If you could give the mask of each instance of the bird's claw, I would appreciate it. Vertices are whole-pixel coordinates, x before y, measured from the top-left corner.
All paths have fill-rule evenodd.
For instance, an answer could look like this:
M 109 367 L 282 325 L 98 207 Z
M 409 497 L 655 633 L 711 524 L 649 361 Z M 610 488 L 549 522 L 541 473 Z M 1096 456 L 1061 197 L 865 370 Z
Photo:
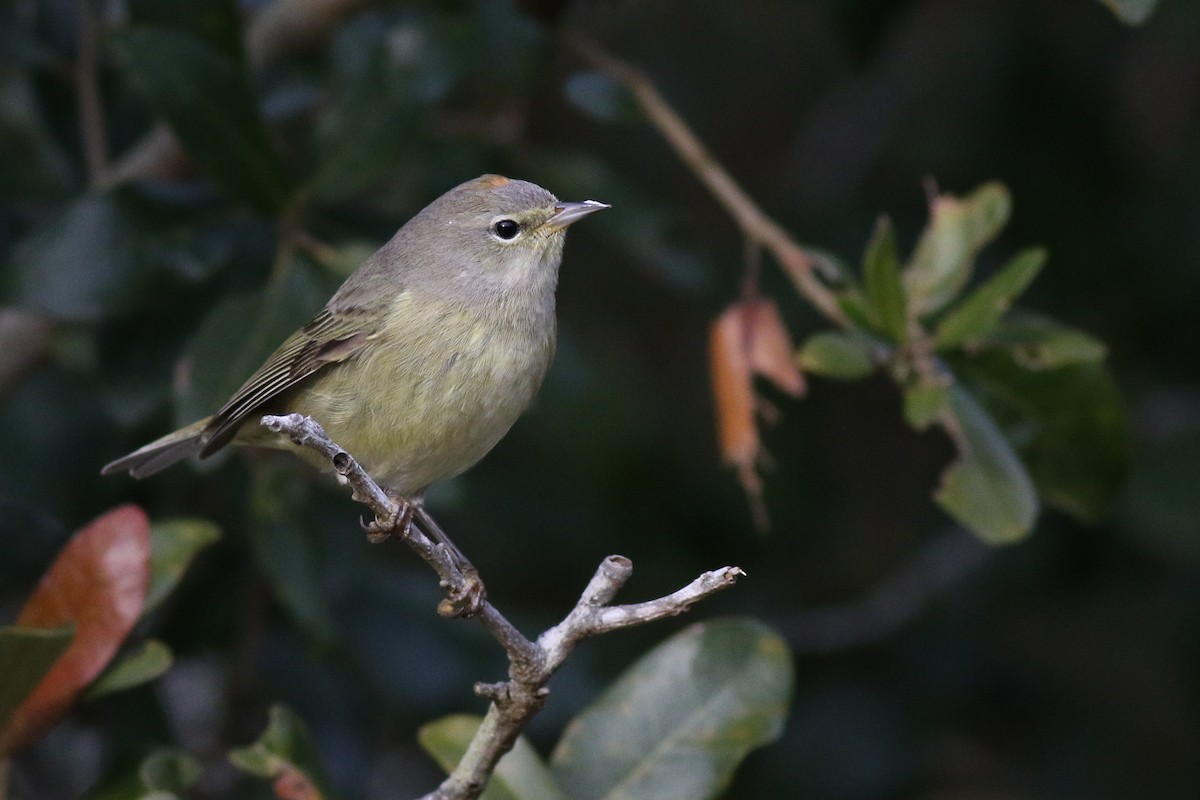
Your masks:
M 459 617 L 468 618 L 475 616 L 480 613 L 486 601 L 486 589 L 477 571 L 472 567 L 463 571 L 463 582 L 457 587 L 451 588 L 446 597 L 438 604 L 438 615 L 447 618 Z
M 368 523 L 360 519 L 360 525 L 367 534 L 368 541 L 374 544 L 382 542 L 394 535 L 404 539 L 410 534 L 415 510 L 414 504 L 403 498 L 395 498 L 396 506 L 393 512 L 386 517 L 379 517 Z

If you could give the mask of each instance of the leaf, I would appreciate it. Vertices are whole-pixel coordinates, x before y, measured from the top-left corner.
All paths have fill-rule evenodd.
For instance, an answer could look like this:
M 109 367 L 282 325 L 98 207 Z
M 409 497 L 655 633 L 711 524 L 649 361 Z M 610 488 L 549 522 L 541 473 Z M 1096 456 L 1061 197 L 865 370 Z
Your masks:
M 757 527 L 765 529 L 769 521 L 761 497 L 761 481 L 756 471 L 762 448 L 756 422 L 756 411 L 759 407 L 753 385 L 754 375 L 766 376 L 778 389 L 797 397 L 805 391 L 803 376 L 792 362 L 790 337 L 774 304 L 765 300 L 735 302 L 711 324 L 709 345 L 710 369 L 717 420 L 718 437 L 723 460 L 737 470 L 739 479 L 751 505 Z
M 731 619 L 689 626 L 632 665 L 599 699 L 571 722 L 551 757 L 551 767 L 566 795 L 574 800 L 696 800 L 717 796 L 728 784 L 737 765 L 752 750 L 775 740 L 781 733 L 792 687 L 792 664 L 786 643 L 760 623 L 745 619 Z
M 131 762 L 127 760 L 119 763 L 102 778 L 99 786 L 88 793 L 85 800 L 180 800 L 199 779 L 202 773 L 202 766 L 197 758 L 184 751 L 171 748 L 159 748 Z
M 990 416 L 965 389 L 956 386 L 950 390 L 950 408 L 956 427 L 953 438 L 959 451 L 957 459 L 943 472 L 935 499 L 947 513 L 985 542 L 995 545 L 1017 542 L 1031 531 L 1038 513 L 1038 501 L 1032 480 L 1010 444 Z
M 904 416 L 907 423 L 916 430 L 921 431 L 925 430 L 949 410 L 950 396 L 950 382 L 926 381 L 922 380 L 905 387 L 903 395 L 904 403 Z
M 285 706 L 277 705 L 270 708 L 268 726 L 256 741 L 247 747 L 231 750 L 228 755 L 230 761 L 238 768 L 247 773 L 272 780 L 275 793 L 282 800 L 332 800 L 336 797 L 326 777 L 317 752 L 306 727 L 301 719 Z
M 863 263 L 864 291 L 874 329 L 895 341 L 903 343 L 907 338 L 907 303 L 901 277 L 894 232 L 889 220 L 885 216 L 878 221 L 868 244 Z
M 959 346 L 988 333 L 995 327 L 1012 303 L 1033 281 L 1045 263 L 1045 251 L 1041 249 L 1029 249 L 1018 255 L 1004 268 L 972 293 L 940 321 L 935 334 L 935 345 L 943 350 Z
M 549 769 L 525 737 L 519 737 L 510 752 L 501 758 L 487 787 L 481 796 L 481 800 L 565 800 L 565 796 L 555 781 Z M 448 716 L 422 726 L 418 733 L 418 742 L 425 751 L 430 754 L 448 774 L 458 765 L 483 719 L 475 715 L 459 714 Z
M 866 300 L 857 288 L 851 288 L 838 293 L 836 297 L 838 307 L 855 327 L 864 330 L 875 330 L 875 323 L 867 307 Z
M 220 538 L 221 532 L 218 526 L 206 520 L 180 518 L 157 521 L 151 527 L 151 563 L 150 582 L 145 602 L 145 608 L 147 612 L 157 607 L 174 588 L 197 553 Z
M 976 344 L 977 348 L 1007 351 L 1020 366 L 1030 370 L 1051 370 L 1070 365 L 1102 361 L 1108 353 L 1104 343 L 1084 332 L 1061 323 L 1056 320 L 1029 312 L 1012 313 Z
M 125 76 L 155 112 L 166 120 L 186 150 L 227 192 L 261 213 L 279 212 L 289 197 L 290 187 L 280 162 L 268 140 L 244 65 L 220 50 L 188 34 L 160 26 L 144 25 L 127 28 L 113 36 L 110 43 Z
M 171 666 L 173 658 L 170 648 L 159 640 L 152 639 L 142 643 L 140 648 L 112 662 L 108 667 L 88 688 L 84 695 L 84 699 L 93 700 L 111 693 L 122 691 L 150 682 L 165 673 Z
M 150 545 L 149 524 L 143 511 L 135 506 L 126 504 L 96 519 L 72 538 L 43 577 L 18 618 L 17 626 L 49 628 L 74 623 L 75 636 L 64 654 L 13 715 L 8 726 L 0 734 L 0 756 L 7 755 L 37 740 L 64 715 L 78 694 L 104 669 L 141 614 L 149 575 Z
M 837 380 L 857 380 L 870 375 L 875 368 L 871 358 L 870 343 L 861 336 L 841 331 L 823 331 L 809 336 L 797 354 L 797 363 L 806 372 Z
M 50 628 L 26 628 L 11 626 L 0 627 L 0 663 L 4 676 L 0 683 L 0 732 L 5 730 L 17 708 L 41 681 L 71 643 L 75 628 L 73 624 Z
M 75 321 L 95 321 L 130 308 L 137 284 L 143 279 L 141 265 L 136 255 L 137 225 L 113 193 L 84 195 L 67 206 L 62 213 L 37 227 L 14 246 L 5 271 L 4 294 L 12 305 L 45 312 L 56 318 Z
M 1081 363 L 1053 370 L 1030 371 L 1008 354 L 998 351 L 956 362 L 956 372 L 971 387 L 1014 443 L 1044 501 L 1085 523 L 1096 524 L 1108 513 L 1123 483 L 1129 464 L 1131 448 L 1127 411 L 1119 390 L 1102 363 Z
M 924 316 L 941 309 L 957 296 L 970 279 L 974 260 L 980 249 L 997 235 L 1009 219 L 1011 202 L 1007 189 L 999 183 L 986 183 L 963 199 L 942 194 L 931 201 L 931 220 L 919 239 L 903 277 L 912 313 L 916 316 Z
M 1132 26 L 1140 25 L 1145 22 L 1158 6 L 1158 0 L 1098 0 L 1105 6 L 1121 21 L 1126 24 Z

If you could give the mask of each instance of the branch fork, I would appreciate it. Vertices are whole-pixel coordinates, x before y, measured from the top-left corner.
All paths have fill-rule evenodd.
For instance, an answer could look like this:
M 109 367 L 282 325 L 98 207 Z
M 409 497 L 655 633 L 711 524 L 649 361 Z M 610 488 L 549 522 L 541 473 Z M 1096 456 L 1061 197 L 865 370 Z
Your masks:
M 314 419 L 296 413 L 264 416 L 261 425 L 325 456 L 338 476 L 351 486 L 353 499 L 368 506 L 377 518 L 369 528 L 383 535 L 372 541 L 394 534 L 434 569 L 447 593 L 438 610 L 441 616 L 476 617 L 505 650 L 509 659 L 509 681 L 475 684 L 476 695 L 491 702 L 484 719 L 459 764 L 437 789 L 420 800 L 469 800 L 480 796 L 500 758 L 512 748 L 522 730 L 544 705 L 549 694 L 548 682 L 579 642 L 590 637 L 685 613 L 695 603 L 732 585 L 746 573 L 733 565 L 704 573 L 677 591 L 653 600 L 625 605 L 609 605 L 632 575 L 633 563 L 625 556 L 611 555 L 602 561 L 573 608 L 562 621 L 531 642 L 486 600 L 479 577 L 420 503 L 394 497 L 376 483 L 351 454 L 333 442 Z

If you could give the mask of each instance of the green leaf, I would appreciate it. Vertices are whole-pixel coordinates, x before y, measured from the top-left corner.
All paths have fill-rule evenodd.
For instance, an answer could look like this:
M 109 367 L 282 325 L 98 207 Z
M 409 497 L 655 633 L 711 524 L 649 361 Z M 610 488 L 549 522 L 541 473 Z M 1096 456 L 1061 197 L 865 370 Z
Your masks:
M 1095 524 L 1108 513 L 1127 472 L 1131 449 L 1128 416 L 1120 391 L 1102 364 L 1091 362 L 1050 370 L 1030 371 L 1006 353 L 998 351 L 960 361 L 955 370 L 972 389 L 1016 445 L 1017 451 L 1030 473 L 1041 497 L 1049 504 L 1088 524 Z
M 511 751 L 502 757 L 480 800 L 565 800 L 565 796 L 559 788 L 546 764 L 524 737 L 519 737 Z M 422 726 L 418 733 L 418 742 L 425 751 L 430 754 L 447 773 L 451 772 L 461 759 L 482 721 L 479 716 L 460 714 L 448 716 Z
M 188 153 L 229 193 L 258 211 L 268 213 L 278 212 L 289 199 L 290 186 L 278 157 L 270 145 L 243 65 L 222 51 L 190 35 L 164 27 L 147 25 L 128 28 L 115 35 L 110 43 L 127 78 L 154 111 L 168 122 Z
M 950 399 L 950 382 L 929 381 L 917 381 L 905 387 L 903 395 L 905 420 L 914 430 L 922 431 L 926 429 L 949 409 Z
M 1139 25 L 1146 21 L 1156 8 L 1159 0 L 1099 0 L 1104 6 L 1108 7 L 1117 18 L 1124 23 L 1131 26 Z
M 633 664 L 598 700 L 571 722 L 551 756 L 552 771 L 571 800 L 697 800 L 716 796 L 727 786 L 737 765 L 752 750 L 776 739 L 781 733 L 792 687 L 792 663 L 786 643 L 762 624 L 745 618 L 691 625 Z
M 248 746 L 231 750 L 228 755 L 230 761 L 238 768 L 250 774 L 275 781 L 284 780 L 311 793 L 303 794 L 298 789 L 294 796 L 302 796 L 311 800 L 331 800 L 335 798 L 306 725 L 295 713 L 281 704 L 270 708 L 268 726 L 255 742 Z
M 867 306 L 866 300 L 858 289 L 849 289 L 838 293 L 836 297 L 838 306 L 855 327 L 865 331 L 873 330 L 875 325 Z
M 0 682 L 0 734 L 6 729 L 15 711 L 49 672 L 71 643 L 76 626 L 69 624 L 51 628 L 8 626 L 0 628 L 0 666 L 2 666 L 3 678 Z
M 943 473 L 935 499 L 948 514 L 988 544 L 1008 544 L 1024 538 L 1032 529 L 1038 513 L 1038 502 L 1033 482 L 1011 445 L 989 415 L 964 388 L 956 386 L 950 390 L 950 406 L 957 429 L 953 437 L 959 452 L 958 457 Z
M 1007 189 L 999 183 L 986 183 L 961 200 L 947 194 L 937 197 L 931 202 L 931 220 L 919 239 L 904 275 L 904 283 L 910 305 L 916 316 L 923 316 L 941 309 L 956 297 L 970 279 L 974 260 L 980 249 L 997 235 L 1009 219 L 1011 202 Z
M 875 330 L 898 342 L 904 342 L 907 337 L 907 311 L 905 295 L 896 248 L 894 231 L 889 220 L 885 217 L 879 220 L 868 244 L 863 263 L 865 297 L 870 311 Z
M 872 373 L 874 368 L 871 358 L 870 343 L 859 335 L 838 331 L 822 331 L 810 336 L 798 351 L 797 360 L 802 370 L 814 374 L 841 380 L 854 380 L 863 378 Z
M 1090 335 L 1050 318 L 1028 312 L 1012 313 L 976 344 L 981 349 L 993 349 L 1005 351 L 1021 366 L 1030 370 L 1051 370 L 1070 365 L 1100 362 L 1107 356 L 1107 345 Z
M 147 591 L 144 614 L 154 609 L 176 586 L 196 554 L 219 539 L 221 535 L 220 528 L 213 523 L 200 519 L 178 518 L 157 521 L 151 525 L 151 568 L 150 585 Z
M 84 700 L 92 700 L 113 693 L 129 689 L 152 681 L 167 671 L 173 662 L 172 652 L 166 644 L 158 640 L 152 639 L 143 643 L 141 647 L 115 660 L 92 682 L 83 695 Z
M 120 762 L 101 779 L 100 785 L 86 795 L 86 800 L 178 800 L 187 796 L 188 791 L 199 779 L 202 773 L 202 766 L 197 758 L 181 750 L 163 748 L 155 750 L 133 762 L 127 760 Z
M 1040 249 L 1029 249 L 1018 255 L 1004 268 L 972 293 L 942 319 L 937 328 L 935 336 L 936 347 L 943 350 L 960 346 L 971 340 L 989 333 L 997 324 L 1016 298 L 1028 287 L 1038 274 L 1045 262 L 1045 251 Z
M 138 230 L 134 218 L 113 193 L 84 195 L 67 206 L 63 212 L 36 228 L 14 246 L 5 269 L 4 294 L 12 305 L 45 312 L 57 318 L 74 321 L 95 321 L 130 308 L 138 294 L 136 288 L 145 277 L 136 249 Z

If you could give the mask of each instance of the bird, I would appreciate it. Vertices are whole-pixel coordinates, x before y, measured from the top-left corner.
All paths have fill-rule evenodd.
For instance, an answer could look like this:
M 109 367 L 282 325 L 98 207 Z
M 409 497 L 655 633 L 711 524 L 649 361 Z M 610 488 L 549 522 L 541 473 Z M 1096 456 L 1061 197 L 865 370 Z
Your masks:
M 311 417 L 390 494 L 419 501 L 428 486 L 455 476 L 477 463 L 501 440 L 536 395 L 552 361 L 556 345 L 555 293 L 567 226 L 610 206 L 596 201 L 563 202 L 535 183 L 488 174 L 454 187 L 421 210 L 352 273 L 313 319 L 284 341 L 216 413 L 158 439 L 102 467 L 102 475 L 124 472 L 142 479 L 190 456 L 208 457 L 230 444 L 290 450 L 316 466 L 329 466 L 322 457 L 259 425 L 262 414 L 300 413 Z

